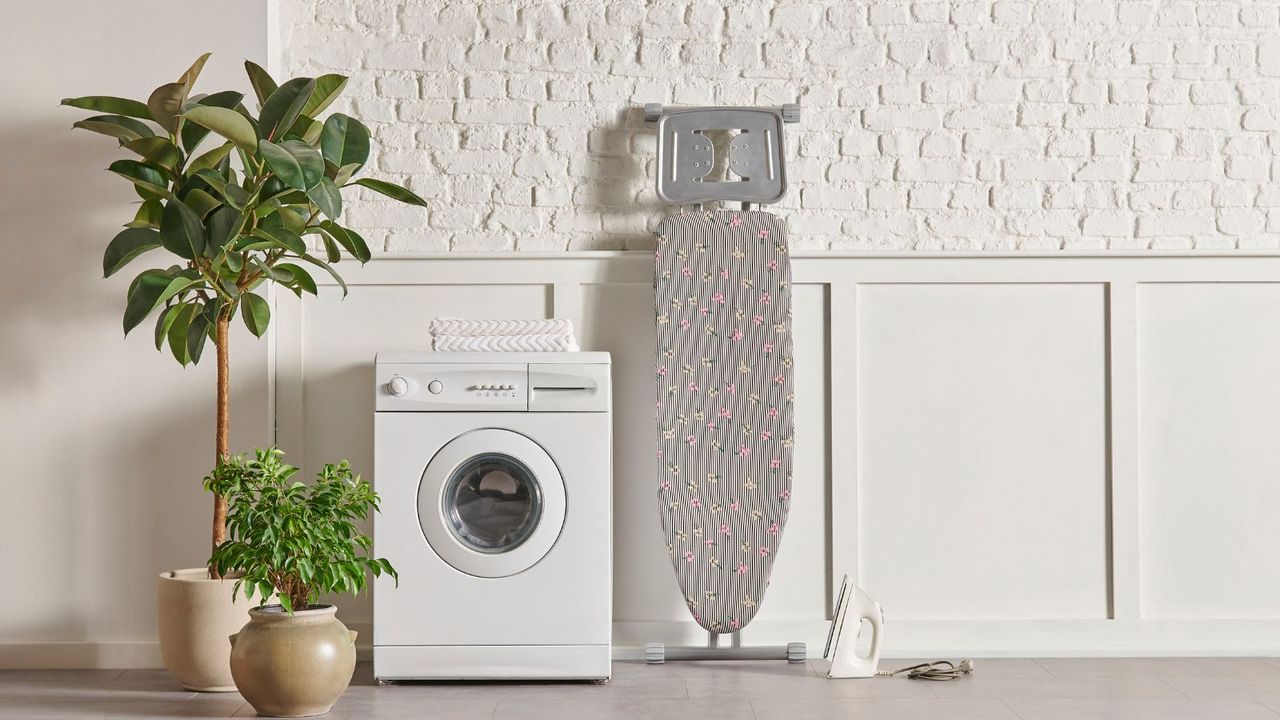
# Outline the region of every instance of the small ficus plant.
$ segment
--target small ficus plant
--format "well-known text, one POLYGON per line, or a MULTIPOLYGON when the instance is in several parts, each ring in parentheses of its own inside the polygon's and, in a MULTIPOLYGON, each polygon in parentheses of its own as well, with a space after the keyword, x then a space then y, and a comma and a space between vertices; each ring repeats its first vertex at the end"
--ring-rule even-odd
POLYGON ((217 466, 204 482, 206 489, 229 500, 227 524, 229 539, 214 550, 209 565, 221 573, 236 570, 243 572, 233 589, 233 598, 242 588, 247 598, 258 594, 260 606, 274 593, 285 610, 291 613, 316 604, 321 593, 358 593, 367 586, 367 572, 379 577, 384 572, 398 579, 396 571, 386 559, 369 557, 372 542, 355 524, 379 509, 379 498, 369 483, 353 475, 348 462, 325 465, 312 485, 291 480, 299 469, 283 462, 284 453, 277 448, 259 449, 252 461, 243 456, 232 457, 217 466))
MULTIPOLYGON (((346 76, 297 77, 279 85, 258 64, 244 63, 259 106, 256 116, 245 106, 243 93, 232 91, 196 94, 193 87, 209 55, 205 53, 176 81, 157 87, 145 102, 106 95, 64 99, 62 104, 101 113, 75 123, 75 127, 114 137, 132 156, 113 162, 107 169, 133 184, 141 202, 131 221, 108 243, 103 260, 104 276, 112 276, 141 255, 160 248, 168 254, 164 266, 143 270, 129 284, 122 323, 126 335, 150 316, 155 315, 156 349, 167 348, 182 365, 198 362, 209 339, 217 346, 217 460, 229 455, 229 324, 238 311, 252 335, 263 336, 270 320, 270 307, 263 291, 273 282, 299 295, 318 292, 310 267, 330 274, 346 293, 346 284, 333 267, 345 251, 363 263, 371 257, 366 241, 355 231, 338 223, 344 203, 340 190, 354 184, 409 204, 426 205, 420 197, 398 185, 370 178, 355 178, 368 160, 371 134, 359 120, 339 112, 319 118, 346 86, 346 76), (323 259, 310 251, 312 245, 323 247, 323 259)), ((215 495, 212 541, 215 547, 225 539, 225 501, 215 495)))

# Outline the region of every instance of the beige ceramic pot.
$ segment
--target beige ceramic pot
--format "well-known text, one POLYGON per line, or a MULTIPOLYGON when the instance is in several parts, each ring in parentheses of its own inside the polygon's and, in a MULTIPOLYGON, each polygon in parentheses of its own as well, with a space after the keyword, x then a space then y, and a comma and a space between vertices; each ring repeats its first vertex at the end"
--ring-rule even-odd
POLYGON ((194 568, 161 573, 158 583, 158 626, 161 655, 167 668, 187 690, 229 693, 236 690, 229 666, 230 651, 225 638, 243 626, 254 603, 244 598, 242 592, 234 602, 231 595, 236 579, 210 580, 206 568, 194 568))
POLYGON ((349 630, 336 617, 336 606, 316 606, 290 614, 277 605, 251 609, 249 623, 237 634, 231 636, 231 671, 240 692, 259 714, 278 717, 295 717, 325 714, 345 690, 353 675, 356 659, 355 640, 357 633, 349 630))

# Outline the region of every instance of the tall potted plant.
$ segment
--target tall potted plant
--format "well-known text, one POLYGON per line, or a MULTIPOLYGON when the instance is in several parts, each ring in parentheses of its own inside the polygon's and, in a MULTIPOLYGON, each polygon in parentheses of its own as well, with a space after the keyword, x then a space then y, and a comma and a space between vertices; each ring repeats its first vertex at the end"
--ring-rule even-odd
POLYGON ((231 640, 230 666, 236 685, 247 701, 262 715, 292 717, 325 714, 349 684, 355 665, 355 634, 336 619, 334 606, 318 604, 322 593, 358 593, 366 587, 368 575, 397 574, 388 560, 368 555, 373 543, 356 525, 378 510, 379 498, 368 483, 353 474, 347 461, 325 465, 311 485, 292 480, 298 469, 283 462, 283 453, 275 448, 259 450, 252 461, 241 456, 221 463, 205 481, 206 488, 230 501, 229 540, 215 549, 209 563, 217 570, 239 569, 243 574, 234 585, 249 597, 257 594, 260 606, 250 611, 249 621, 231 640), (280 604, 267 604, 274 593, 280 604))
MULTIPOLYGON (((132 183, 141 201, 134 216, 108 244, 103 259, 104 275, 109 277, 146 252, 165 250, 164 266, 141 271, 129 285, 123 319, 125 334, 155 315, 155 344, 184 365, 198 363, 208 341, 215 344, 217 361, 215 459, 220 464, 229 457, 229 327, 238 312, 251 333, 261 338, 268 326, 271 308, 265 292, 272 282, 298 295, 317 293, 314 269, 328 273, 347 291, 334 267, 344 250, 363 264, 371 257, 366 241, 355 231, 339 224, 343 187, 360 186, 408 204, 426 205, 421 198, 397 184, 356 176, 369 156, 370 132, 359 120, 338 112, 319 118, 345 87, 348 78, 338 75, 295 78, 279 85, 261 67, 247 60, 245 67, 260 108, 256 116, 245 106, 243 93, 230 90, 197 95, 193 88, 209 54, 204 54, 176 81, 156 87, 145 102, 110 96, 67 98, 61 104, 97 112, 73 126, 112 137, 133 155, 112 163, 108 170, 132 183)), ((158 588, 160 649, 168 667, 186 688, 197 690, 233 690, 226 638, 243 624, 248 606, 237 602, 217 567, 163 572, 158 588)), ((226 499, 215 491, 211 543, 215 549, 226 540, 226 499)))

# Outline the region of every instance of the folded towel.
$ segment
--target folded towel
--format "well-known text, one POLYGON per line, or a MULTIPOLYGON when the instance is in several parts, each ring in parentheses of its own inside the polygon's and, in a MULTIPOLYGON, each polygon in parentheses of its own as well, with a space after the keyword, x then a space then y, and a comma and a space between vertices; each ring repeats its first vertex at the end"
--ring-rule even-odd
POLYGON ((539 334, 471 336, 441 334, 433 334, 433 349, 438 352, 556 352, 577 351, 579 348, 571 333, 567 335, 539 334))
POLYGON ((477 337, 488 336, 548 335, 573 337, 573 323, 565 319, 511 320, 473 320, 453 318, 438 318, 431 321, 430 330, 432 335, 447 335, 477 337))

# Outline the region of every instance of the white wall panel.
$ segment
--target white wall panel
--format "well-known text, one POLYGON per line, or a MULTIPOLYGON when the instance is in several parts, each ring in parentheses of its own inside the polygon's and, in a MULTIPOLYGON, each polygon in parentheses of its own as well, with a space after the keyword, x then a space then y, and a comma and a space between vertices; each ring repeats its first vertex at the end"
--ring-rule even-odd
MULTIPOLYGON (((1103 286, 1084 284, 1042 285, 901 284, 863 286, 858 293, 858 473, 861 579, 898 618, 1103 618, 1107 615, 1105 314, 1103 286)), ((853 411, 852 404, 842 403, 838 412, 853 411)))
POLYGON ((1140 531, 1142 615, 1161 618, 1280 617, 1280 569, 1272 554, 1280 545, 1280 441, 1280 283, 1171 283, 1139 285, 1138 299, 1140 531))
MULTIPOLYGON (((893 618, 886 641, 889 654, 1055 654, 1280 653, 1280 624, 1274 623, 1276 588, 1266 552, 1277 544, 1266 509, 1280 505, 1271 488, 1280 462, 1266 442, 1280 400, 1267 372, 1280 365, 1280 334, 1269 328, 1280 299, 1280 257, 797 257, 794 313, 797 373, 797 453, 793 508, 769 593, 759 616, 743 634, 747 644, 805 640, 816 653, 824 638, 832 580, 852 570, 893 618), (1153 411, 1177 421, 1152 423, 1153 411), (1166 386, 1200 389, 1169 395, 1166 386)), ((327 287, 319 302, 281 303, 277 372, 279 437, 287 448, 306 446, 307 465, 346 455, 365 470, 371 441, 370 365, 375 351, 427 348, 427 322, 433 316, 575 318, 584 348, 613 352, 615 393, 615 641, 625 656, 647 641, 696 642, 702 638, 679 597, 654 512, 651 264, 647 254, 509 255, 382 259, 348 272, 352 295, 342 302, 327 287)), ((364 598, 343 602, 341 615, 359 627, 370 620, 364 598)))

